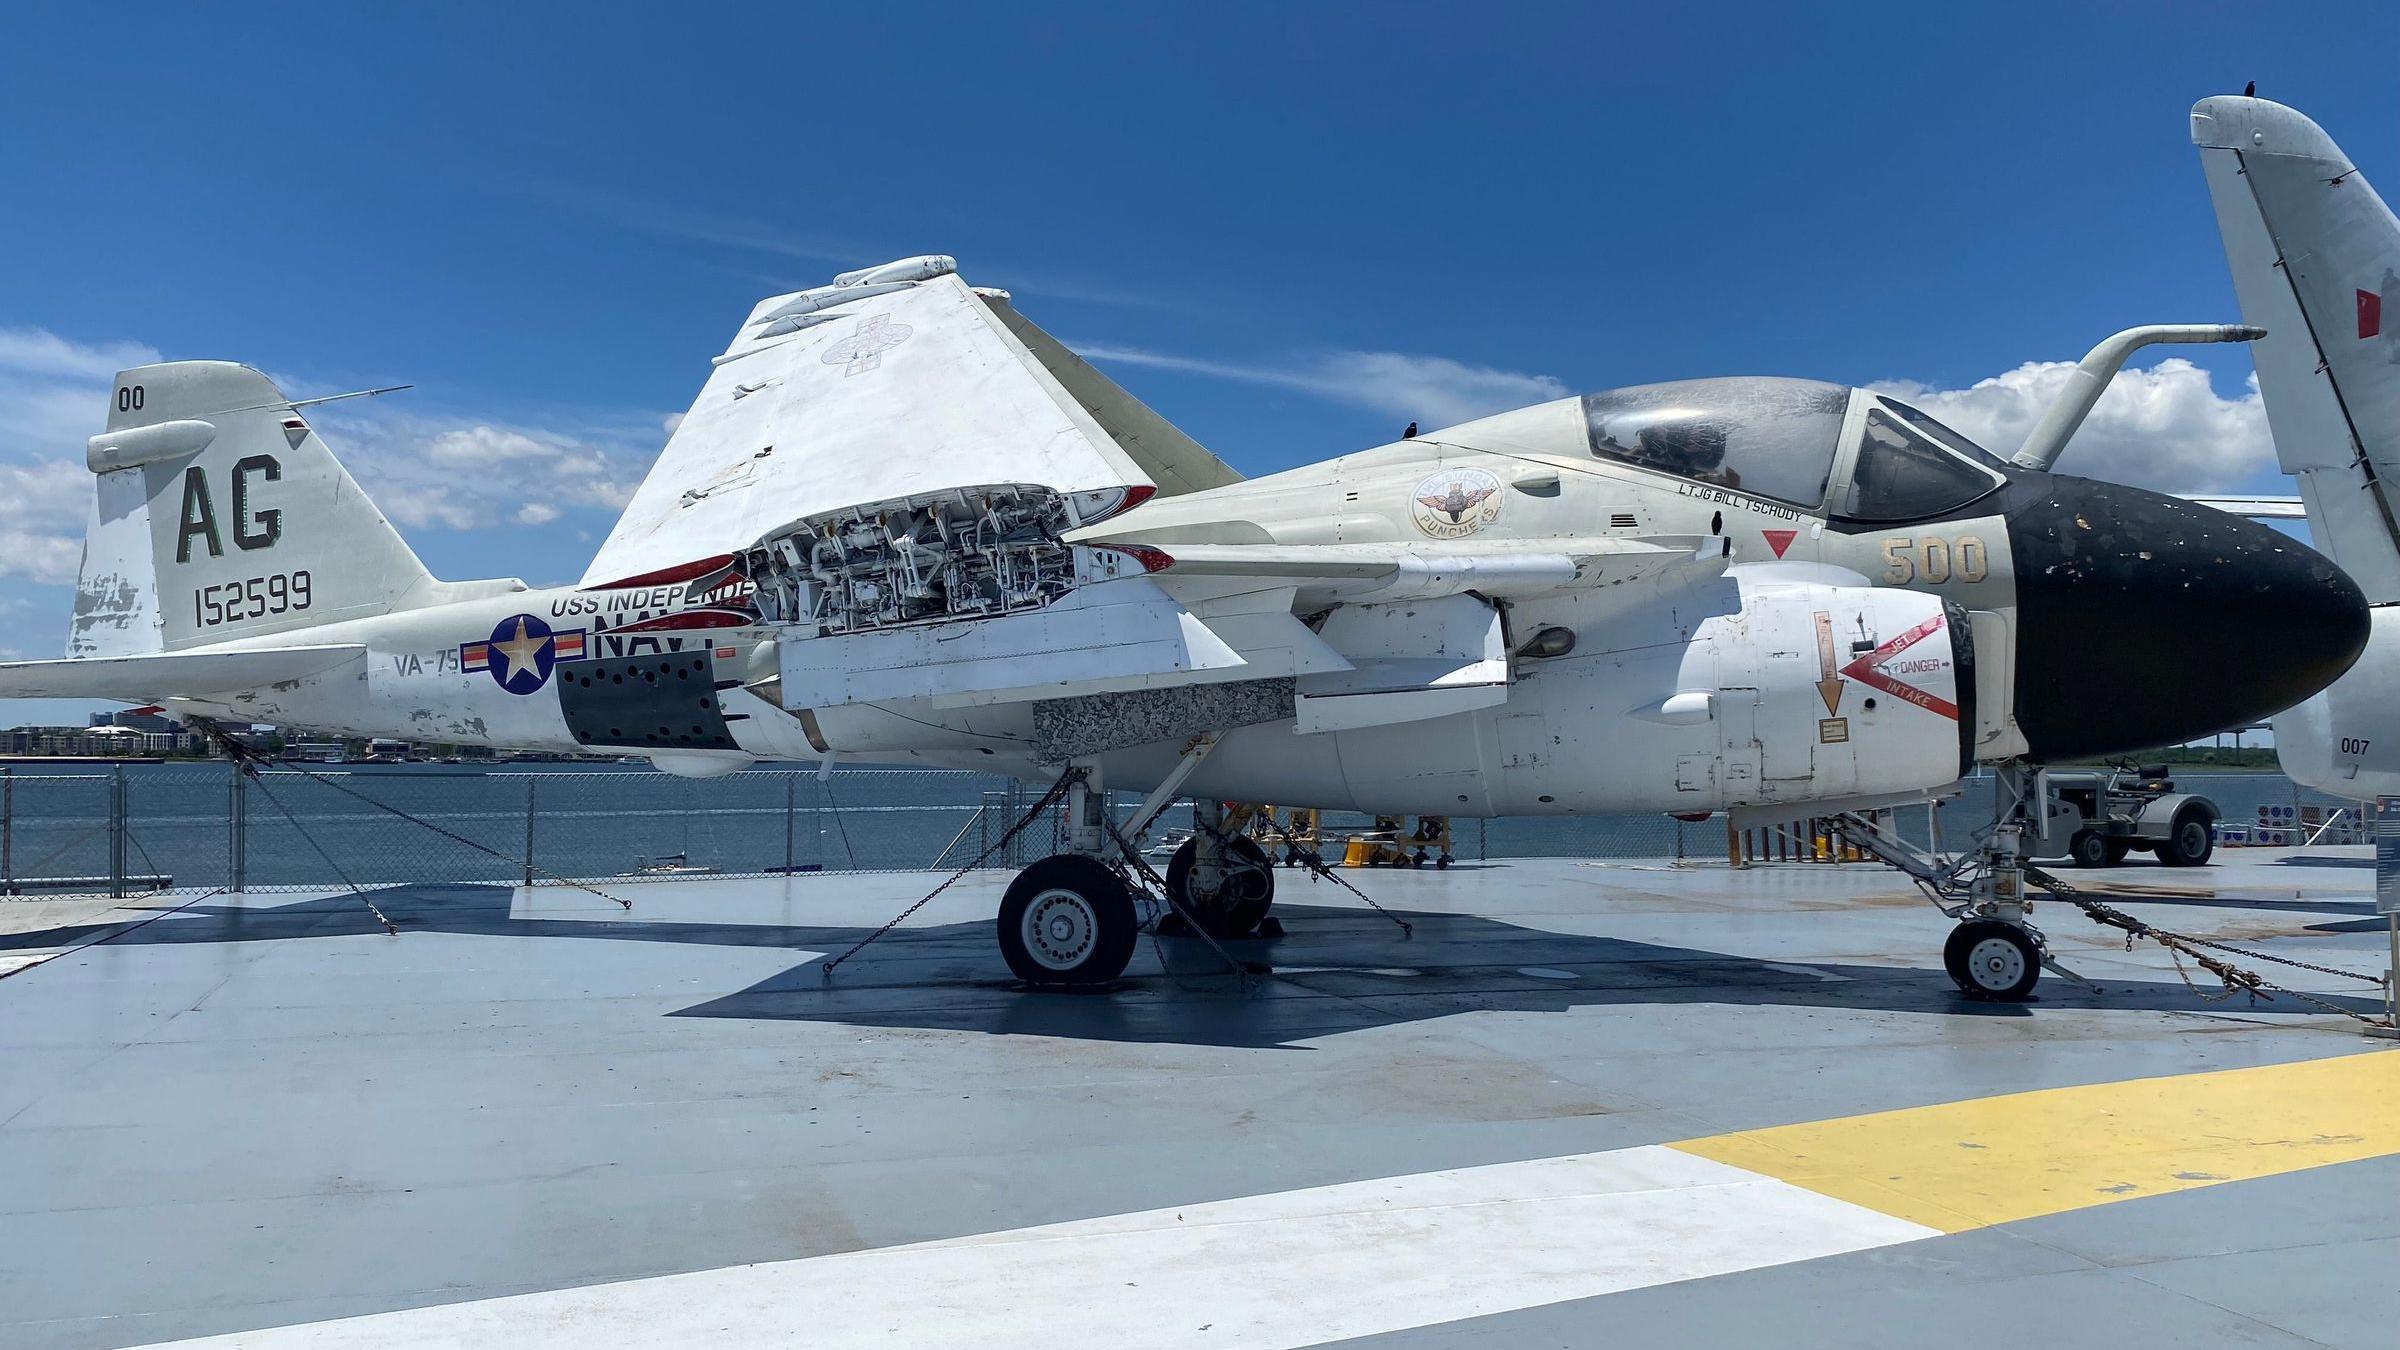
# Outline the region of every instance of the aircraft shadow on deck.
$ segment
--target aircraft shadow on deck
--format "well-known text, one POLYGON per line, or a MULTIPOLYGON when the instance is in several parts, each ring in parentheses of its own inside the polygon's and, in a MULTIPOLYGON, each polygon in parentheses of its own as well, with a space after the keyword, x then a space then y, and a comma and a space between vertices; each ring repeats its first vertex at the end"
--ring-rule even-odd
MULTIPOLYGON (((1479 916, 1400 911, 1416 930, 1405 939, 1390 920, 1362 910, 1278 903, 1286 937, 1224 944, 1252 973, 1236 978, 1215 950, 1198 938, 1145 938, 1126 977, 1100 991, 1030 992, 1013 980, 996 951, 989 920, 895 930, 852 958, 826 981, 819 957, 725 995, 676 1010, 672 1016, 778 1020, 1237 1048, 1286 1046, 1318 1037, 1475 1011, 1562 1012, 1585 1007, 1717 1004, 1912 1012, 1975 1017, 2027 1017, 2049 1009, 2223 1012, 2179 982, 2106 980, 2099 996, 2052 976, 2030 1005, 1980 1003, 1961 997, 1931 959, 1943 934, 1938 924, 1926 925, 1926 969, 1817 961, 1771 961, 1705 950, 1528 928, 1479 916)), ((873 928, 648 920, 573 920, 512 917, 508 886, 408 885, 373 891, 371 897, 405 935, 409 932, 846 951, 873 928)), ((194 905, 106 940, 115 945, 203 944, 386 935, 358 897, 344 894, 266 906, 194 905)), ((2309 1011, 2287 1000, 2258 1005, 2265 1011, 2309 1011)), ((2364 1014, 2380 1010, 2364 999, 2337 1000, 2364 1014)))

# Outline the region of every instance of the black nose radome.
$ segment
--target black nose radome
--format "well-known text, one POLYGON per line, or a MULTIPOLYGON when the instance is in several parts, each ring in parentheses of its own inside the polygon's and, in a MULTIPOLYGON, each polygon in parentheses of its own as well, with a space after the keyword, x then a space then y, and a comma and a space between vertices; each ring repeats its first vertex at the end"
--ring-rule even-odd
POLYGON ((2328 559, 2277 530, 2178 499, 2116 485, 2053 475, 2047 492, 2007 517, 2019 596, 2016 716, 2037 761, 2108 755, 2169 745, 2259 721, 2314 694, 2348 669, 2366 643, 2371 620, 2361 590, 2328 559))

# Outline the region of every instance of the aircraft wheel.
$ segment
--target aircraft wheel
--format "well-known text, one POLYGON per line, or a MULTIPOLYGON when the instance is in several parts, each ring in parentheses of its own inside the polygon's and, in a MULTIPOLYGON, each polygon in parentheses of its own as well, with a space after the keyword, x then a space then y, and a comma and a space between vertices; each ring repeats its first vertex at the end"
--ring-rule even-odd
POLYGON ((1210 936, 1223 939, 1249 936, 1270 911, 1276 882, 1270 858, 1259 844, 1245 836, 1234 836, 1227 847, 1224 865, 1224 889, 1213 899, 1204 901, 1192 897, 1189 878, 1196 863, 1197 841, 1189 839, 1175 851, 1163 877, 1177 908, 1196 917, 1210 936))
POLYGON ((1041 859, 1019 873, 1004 894, 996 924, 999 944, 1011 971, 1031 985, 1086 986, 1110 982, 1123 973, 1136 947, 1139 919, 1126 885, 1102 863, 1088 856, 1068 854, 1041 859))
POLYGON ((1961 990, 1971 998, 2009 1002, 2020 1001, 2029 996, 2041 974, 2040 951, 2030 933, 2019 925, 1995 919, 1972 919, 1956 924, 1944 946, 1945 969, 1961 990))
POLYGON ((2207 863, 2213 853, 2213 818, 2203 809, 2188 807, 2176 816, 2170 834, 2157 846, 2157 855, 2162 865, 2177 867, 2195 867, 2207 863))

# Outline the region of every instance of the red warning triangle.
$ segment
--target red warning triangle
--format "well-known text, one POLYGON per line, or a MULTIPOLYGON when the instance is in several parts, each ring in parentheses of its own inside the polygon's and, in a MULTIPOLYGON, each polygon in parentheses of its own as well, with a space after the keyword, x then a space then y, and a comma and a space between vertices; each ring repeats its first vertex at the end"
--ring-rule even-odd
POLYGON ((1777 559, 1781 559, 1797 534, 1797 530, 1761 530, 1763 537, 1777 559))

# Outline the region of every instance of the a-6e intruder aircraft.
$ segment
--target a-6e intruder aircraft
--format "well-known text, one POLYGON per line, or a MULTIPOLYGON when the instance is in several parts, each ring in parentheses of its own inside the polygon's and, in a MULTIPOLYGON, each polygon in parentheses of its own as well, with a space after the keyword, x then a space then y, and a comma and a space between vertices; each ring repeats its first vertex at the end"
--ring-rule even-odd
MULTIPOLYGON (((2368 626, 2358 589, 2317 554, 2264 527, 2160 495, 2014 467, 1895 398, 1811 380, 1733 377, 1644 386, 1543 403, 1248 482, 1236 473, 938 255, 898 261, 760 303, 739 329, 616 527, 574 586, 434 580, 268 378, 243 365, 183 361, 124 371, 88 458, 97 488, 67 660, 0 666, 0 694, 120 697, 195 716, 517 748, 635 752, 678 774, 728 773, 760 759, 914 760, 1060 781, 1070 814, 1068 851, 1028 866, 1007 888, 996 929, 1009 966, 1032 984, 1093 984, 1122 972, 1140 923, 1102 787, 1149 790, 1134 833, 1174 797, 1249 799, 1403 815, 1741 811, 1774 819, 1922 799, 1980 762, 2009 767, 2169 743, 2256 718, 2312 694, 2351 663, 2368 626)), ((2021 998, 2044 956, 2004 867, 1951 936, 1947 967, 1969 992, 2021 998)), ((1265 857, 1204 828, 1169 873, 1173 903, 1217 935, 1249 932, 1272 897, 1265 857)), ((2063 442, 2123 351, 2036 434, 2063 442)), ((2228 330, 2175 328, 2148 336, 2220 339, 2228 330)))

